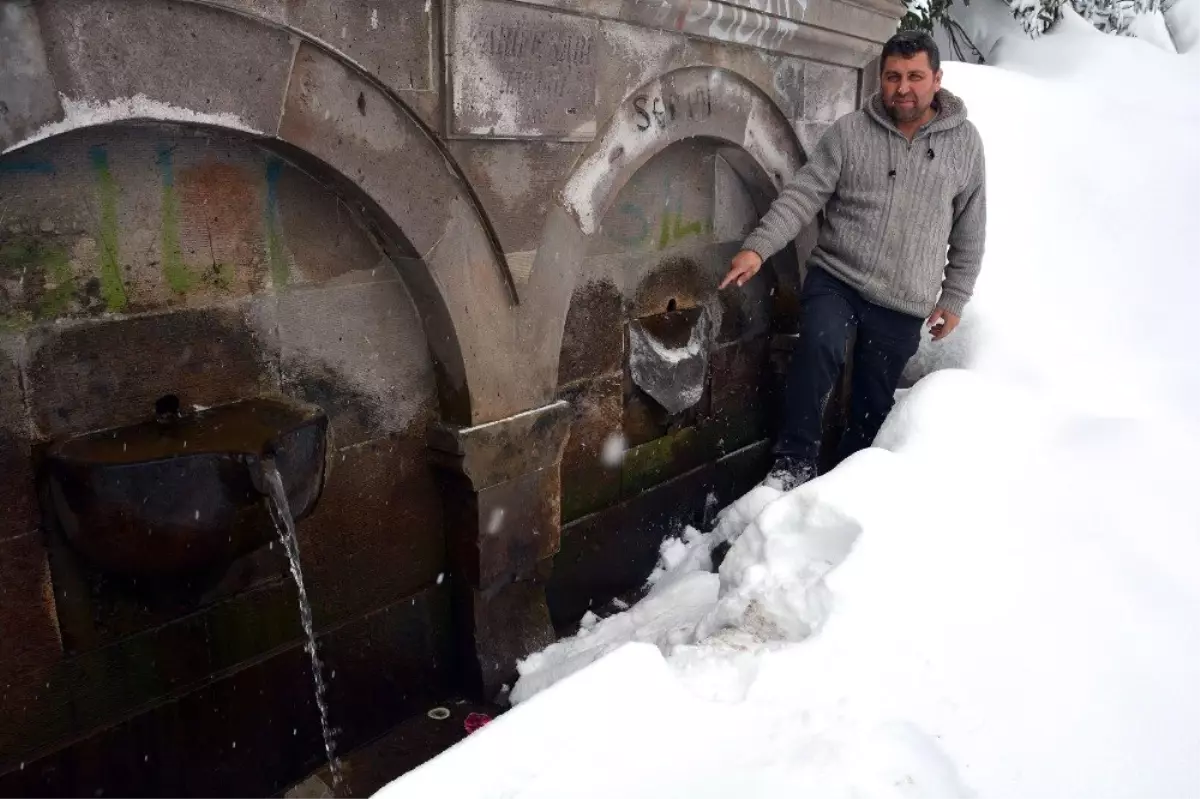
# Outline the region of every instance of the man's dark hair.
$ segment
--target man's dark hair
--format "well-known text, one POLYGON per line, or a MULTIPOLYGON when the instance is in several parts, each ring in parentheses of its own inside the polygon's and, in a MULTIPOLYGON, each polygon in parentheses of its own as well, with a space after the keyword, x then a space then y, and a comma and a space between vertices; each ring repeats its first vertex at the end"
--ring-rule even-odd
POLYGON ((914 58, 920 52, 926 53, 932 70, 936 73, 940 68, 940 56, 938 48, 932 37, 924 31, 918 30, 905 30, 894 35, 886 42, 882 50, 880 63, 881 72, 886 59, 892 56, 899 56, 906 59, 914 58))

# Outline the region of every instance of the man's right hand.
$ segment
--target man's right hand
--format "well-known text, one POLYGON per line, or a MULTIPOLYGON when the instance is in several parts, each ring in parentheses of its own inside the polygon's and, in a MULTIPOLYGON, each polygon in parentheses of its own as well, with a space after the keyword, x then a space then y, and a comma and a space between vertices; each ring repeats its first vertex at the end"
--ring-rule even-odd
POLYGON ((759 271, 762 265, 763 261, 759 254, 751 250, 741 250, 732 260, 730 270, 719 286, 719 291, 734 283, 741 287, 759 271))

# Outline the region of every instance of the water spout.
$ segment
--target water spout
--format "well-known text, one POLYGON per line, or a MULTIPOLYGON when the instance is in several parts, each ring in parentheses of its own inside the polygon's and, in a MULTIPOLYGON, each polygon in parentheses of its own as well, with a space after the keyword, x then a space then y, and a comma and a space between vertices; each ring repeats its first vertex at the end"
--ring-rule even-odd
POLYGON ((325 481, 328 419, 321 408, 290 400, 254 398, 196 411, 186 410, 177 395, 165 395, 155 403, 153 418, 127 426, 97 431, 53 442, 39 472, 47 514, 75 550, 95 568, 114 575, 156 579, 219 574, 234 561, 275 539, 261 466, 264 457, 273 459, 286 489, 291 520, 303 518, 315 508, 325 481))
POLYGON ((325 698, 326 687, 314 632, 311 607, 308 600, 302 574, 294 522, 282 480, 273 458, 267 457, 261 460, 261 483, 264 495, 279 538, 289 559, 290 569, 298 590, 298 599, 303 627, 307 638, 306 650, 310 655, 316 700, 319 711, 324 745, 334 788, 339 787, 341 780, 341 767, 336 757, 334 735, 329 723, 328 708, 325 698))

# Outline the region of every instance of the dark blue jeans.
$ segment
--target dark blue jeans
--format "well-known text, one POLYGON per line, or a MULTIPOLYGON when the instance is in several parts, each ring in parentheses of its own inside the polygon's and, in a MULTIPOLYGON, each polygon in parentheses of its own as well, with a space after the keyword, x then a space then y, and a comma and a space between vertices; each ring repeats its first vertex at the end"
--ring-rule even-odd
POLYGON ((852 366, 849 420, 837 451, 837 463, 860 449, 870 446, 894 403, 894 394, 906 363, 918 349, 923 319, 878 306, 864 299, 855 289, 817 267, 810 267, 801 292, 801 315, 799 337, 791 356, 786 382, 783 426, 775 449, 776 455, 793 457, 816 463, 819 455, 824 410, 845 359, 847 344, 852 331, 857 330, 852 366))

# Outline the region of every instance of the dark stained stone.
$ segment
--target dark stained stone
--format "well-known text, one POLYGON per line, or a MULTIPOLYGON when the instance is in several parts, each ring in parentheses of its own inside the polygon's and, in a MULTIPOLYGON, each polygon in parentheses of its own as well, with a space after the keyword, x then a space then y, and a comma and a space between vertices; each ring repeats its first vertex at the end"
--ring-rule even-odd
POLYGON ((652 488, 628 500, 564 526, 562 544, 546 591, 555 629, 561 634, 574 633, 574 626, 587 609, 598 609, 614 597, 626 596, 642 587, 658 560, 660 544, 665 537, 679 534, 687 524, 699 527, 712 522, 712 510, 729 504, 756 485, 765 475, 770 462, 770 445, 766 441, 753 444, 652 488))
POLYGON ((480 590, 461 584, 456 585, 456 615, 464 683, 470 695, 485 701, 494 701, 504 684, 511 684, 515 678, 517 661, 549 645, 554 639, 543 580, 540 575, 534 578, 495 586, 480 590))
POLYGON ((554 465, 473 493, 463 480, 445 480, 447 533, 456 574, 471 585, 484 587, 530 574, 538 562, 553 555, 558 549, 560 526, 559 469, 554 465))
POLYGON ((721 417, 753 413, 760 409, 763 403, 762 388, 767 377, 767 339, 763 337, 722 346, 712 353, 710 381, 711 393, 711 412, 714 417, 721 417))
POLYGON ((705 437, 697 427, 689 426, 628 450, 622 464, 622 498, 630 498, 651 487, 678 476, 715 457, 714 444, 705 437))
POLYGON ((184 404, 210 406, 278 391, 267 354, 239 311, 214 308, 37 330, 30 335, 27 391, 35 425, 40 436, 55 437, 142 421, 153 417, 154 402, 163 395, 176 394, 184 404))
POLYGON ((588 379, 571 384, 560 389, 560 398, 570 403, 573 416, 562 460, 563 470, 575 470, 604 465, 602 461, 605 445, 612 437, 622 435, 622 379, 619 373, 594 379, 588 379))
POLYGON ((713 466, 703 466, 648 490, 618 505, 580 519, 564 527, 562 543, 546 591, 555 629, 561 632, 574 632, 570 628, 589 608, 597 607, 642 585, 657 562, 660 544, 665 537, 679 534, 687 524, 701 524, 706 497, 713 480, 713 466))
POLYGON ((42 669, 54 663, 61 656, 61 645, 45 549, 38 533, 27 533, 0 541, 0 679, 18 672, 42 669))
POLYGON ((4 341, 0 338, 0 506, 5 510, 0 516, 0 541, 32 532, 37 524, 35 493, 29 436, 29 427, 17 364, 8 355, 3 346, 4 341))
POLYGON ((338 750, 343 753, 372 740, 402 720, 426 709, 451 693, 456 679, 452 658, 450 586, 447 582, 408 596, 321 636, 319 646, 328 682, 327 696, 331 724, 338 730, 338 750))
MULTIPOLYGON (((179 796, 276 795, 325 760, 309 658, 299 641, 233 673, 144 710, 129 718, 42 756, 18 761, 0 760, 0 796, 179 796)), ((440 588, 409 597, 323 636, 317 646, 325 662, 329 700, 342 751, 360 745, 446 694, 451 675, 448 588, 440 588)), ((135 659, 126 664, 131 668, 154 668, 135 659)))
POLYGON ((298 524, 301 559, 316 625, 320 629, 384 605, 434 582, 446 570, 441 499, 426 461, 424 443, 404 435, 372 441, 334 454, 326 487, 313 515, 298 524))
POLYGON ((619 370, 624 361, 623 306, 621 294, 615 285, 607 281, 590 281, 576 287, 568 311, 559 363, 559 385, 564 386, 577 380, 596 377, 619 370))
POLYGON ((574 416, 561 465, 562 505, 562 519, 566 522, 615 503, 619 497, 621 468, 619 459, 607 464, 604 459, 606 444, 614 449, 614 453, 623 452, 622 425, 622 380, 619 374, 596 379, 579 381, 560 390, 560 398, 571 403, 574 416))

